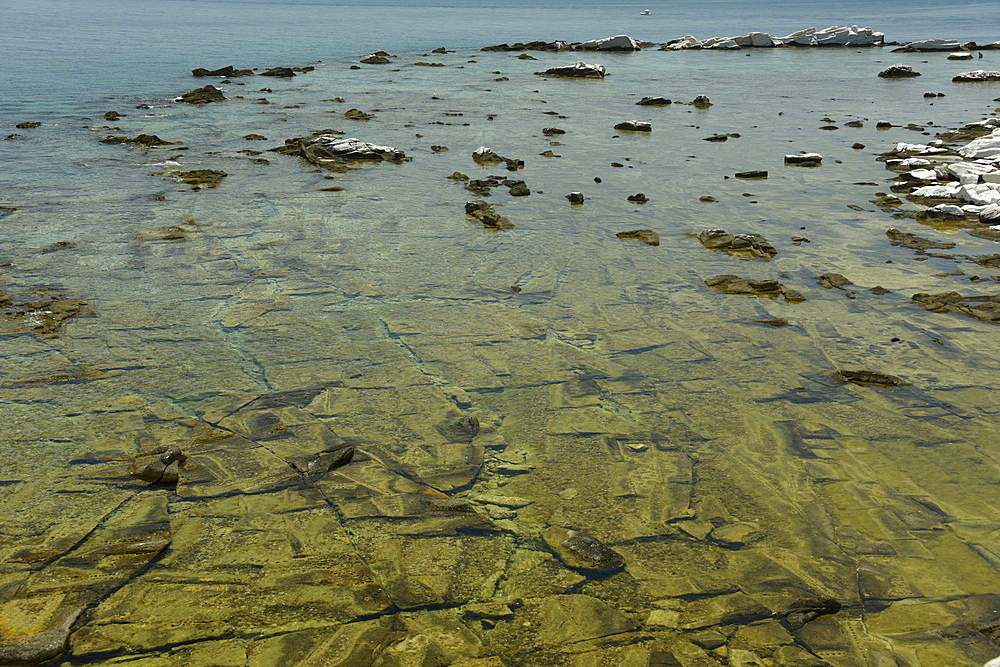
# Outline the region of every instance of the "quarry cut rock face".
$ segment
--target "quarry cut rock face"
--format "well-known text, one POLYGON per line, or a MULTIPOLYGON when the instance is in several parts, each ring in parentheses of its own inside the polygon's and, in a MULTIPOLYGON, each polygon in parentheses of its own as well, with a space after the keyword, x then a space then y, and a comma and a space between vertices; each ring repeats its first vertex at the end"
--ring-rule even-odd
MULTIPOLYGON (((962 68, 944 54, 888 55, 881 32, 851 25, 772 35, 747 25, 729 36, 641 42, 639 33, 572 42, 557 33, 485 49, 438 41, 419 51, 368 43, 336 61, 216 62, 196 54, 154 94, 102 92, 88 108, 49 113, 32 100, 4 131, 1 199, 0 312, 4 448, 0 490, 0 664, 487 666, 981 665, 998 655, 997 365, 1000 354, 1000 130, 991 83, 951 83, 962 68), (896 58, 921 70, 921 78, 879 79, 896 58), (207 79, 223 98, 199 88, 204 104, 171 101, 207 79)), ((484 31, 480 44, 499 43, 509 33, 484 31)), ((995 52, 984 48, 983 71, 996 69, 995 52)))

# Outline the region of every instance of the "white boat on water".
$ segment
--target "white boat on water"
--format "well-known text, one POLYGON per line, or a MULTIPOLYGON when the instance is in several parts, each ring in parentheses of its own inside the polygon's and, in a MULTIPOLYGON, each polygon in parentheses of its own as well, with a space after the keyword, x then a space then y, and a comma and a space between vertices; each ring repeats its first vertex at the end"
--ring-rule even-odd
POLYGON ((649 9, 645 9, 640 12, 640 15, 647 16, 651 15, 651 11, 649 9))

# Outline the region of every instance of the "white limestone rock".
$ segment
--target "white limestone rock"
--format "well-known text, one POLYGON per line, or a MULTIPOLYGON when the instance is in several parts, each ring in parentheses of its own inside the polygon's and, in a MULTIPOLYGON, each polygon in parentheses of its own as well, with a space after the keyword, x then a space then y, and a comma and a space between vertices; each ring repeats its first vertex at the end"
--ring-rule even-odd
POLYGON ((985 136, 977 138, 956 151, 962 156, 971 159, 1000 159, 1000 128, 985 136))
POLYGON ((911 177, 917 180, 932 181, 937 181, 937 172, 933 169, 917 169, 909 172, 908 173, 911 177))
POLYGON ((912 42, 892 51, 897 52, 944 52, 942 51, 956 52, 962 50, 962 46, 957 40, 949 39, 931 39, 912 42))
POLYGON ((750 42, 750 46, 760 48, 770 48, 776 46, 775 38, 769 34, 761 32, 751 32, 747 37, 750 42))
POLYGON ((977 82, 1000 81, 1000 71, 976 70, 958 74, 952 78, 952 82, 977 82))
POLYGON ((989 184, 972 184, 968 185, 961 185, 954 196, 961 201, 968 202, 979 205, 988 205, 1000 203, 1000 191, 989 184))
POLYGON ((638 43, 632 38, 624 34, 608 38, 592 40, 584 42, 577 47, 579 50, 592 51, 635 51, 640 50, 638 43))
POLYGON ((938 185, 930 185, 918 188, 911 193, 914 196, 923 197, 946 198, 956 198, 961 185, 957 184, 940 184, 938 185))
POLYGON ((668 43, 662 50, 681 50, 701 48, 702 42, 692 35, 687 35, 668 43))
POLYGON ((964 217, 966 212, 959 206, 951 204, 941 204, 928 209, 928 211, 941 216, 964 217))
POLYGON ((949 60, 972 60, 974 55, 970 52, 958 52, 956 53, 950 53, 947 58, 949 60))
POLYGON ((543 76, 550 76, 574 78, 604 78, 606 74, 605 68, 599 64, 588 64, 581 61, 578 61, 569 65, 551 68, 542 72, 536 72, 535 74, 543 76))

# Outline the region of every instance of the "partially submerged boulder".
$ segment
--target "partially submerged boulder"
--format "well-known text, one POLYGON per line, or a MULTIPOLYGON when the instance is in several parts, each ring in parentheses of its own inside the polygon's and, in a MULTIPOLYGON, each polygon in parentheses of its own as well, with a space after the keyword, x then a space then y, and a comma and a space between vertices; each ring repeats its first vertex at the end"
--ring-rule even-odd
POLYGON ((784 163, 786 164, 807 167, 813 167, 818 166, 822 163, 823 155, 816 153, 801 153, 799 154, 790 154, 784 156, 784 163))
POLYGON ((953 249, 957 244, 953 242, 940 242, 920 237, 911 233, 903 232, 896 228, 890 228, 886 231, 886 235, 891 241, 891 245, 896 246, 902 246, 913 250, 924 251, 930 249, 953 249))
POLYGON ((574 78, 588 78, 601 79, 606 76, 606 70, 602 65, 596 64, 589 64, 579 61, 568 65, 551 68, 542 72, 534 73, 541 76, 574 78))
POLYGON ((608 38, 592 40, 584 42, 577 46, 577 50, 592 51, 637 51, 641 49, 637 42, 629 36, 623 34, 608 38))
POLYGON ((660 96, 647 96, 639 100, 636 104, 644 106, 665 106, 673 103, 670 99, 660 96))
POLYGON ((472 153, 473 160, 483 165, 499 163, 505 163, 507 170, 514 171, 525 166, 524 160, 504 157, 498 154, 490 148, 485 146, 481 146, 472 153))
POLYGON ((652 131, 652 126, 650 122, 634 120, 617 123, 614 127, 614 130, 630 132, 641 132, 648 133, 652 131))
POLYGON ((203 68, 197 68, 191 71, 194 77, 218 77, 233 78, 253 75, 252 69, 237 69, 230 65, 214 70, 210 70, 203 68))
POLYGON ((499 214, 492 209, 493 205, 488 202, 481 200, 471 200, 465 203, 465 214, 480 221, 484 228, 493 229, 509 229, 515 226, 508 218, 499 214))
POLYGON ((192 90, 180 96, 177 101, 179 101, 195 105, 202 105, 215 102, 223 101, 226 99, 221 90, 212 85, 208 85, 201 88, 192 90))
POLYGON ((126 136, 108 136, 104 139, 100 140, 101 143, 110 144, 123 144, 143 146, 149 148, 171 145, 177 145, 182 142, 172 142, 163 140, 156 135, 139 134, 134 138, 130 138, 126 136))
POLYGON ((768 279, 762 280, 749 279, 730 274, 722 274, 705 280, 706 285, 713 290, 729 294, 735 294, 773 298, 783 296, 788 303, 798 303, 806 300, 802 294, 783 285, 777 281, 768 279))
POLYGON ((400 162, 407 159, 403 151, 394 147, 379 145, 354 138, 345 138, 335 134, 319 133, 311 136, 284 140, 286 145, 269 150, 273 152, 296 156, 318 166, 333 170, 344 170, 351 161, 385 161, 400 162))
POLYGON ((956 40, 950 39, 927 39, 908 43, 900 47, 893 49, 893 52, 928 52, 959 51, 963 49, 962 45, 956 40))
POLYGON ((882 78, 908 78, 920 76, 922 75, 920 73, 915 71, 911 66, 899 63, 890 66, 878 73, 878 76, 882 78))
POLYGON ((1000 81, 1000 71, 976 70, 958 74, 952 78, 952 82, 987 82, 1000 81))
POLYGON ((699 233, 697 237, 704 246, 712 249, 723 250, 735 254, 761 258, 767 260, 776 255, 777 251, 765 238, 757 234, 731 234, 722 229, 710 229, 699 233))
POLYGON ((321 452, 311 455, 288 459, 288 463, 296 470, 310 480, 320 478, 328 472, 345 465, 353 459, 355 452, 355 445, 346 441, 341 441, 330 445, 321 452))

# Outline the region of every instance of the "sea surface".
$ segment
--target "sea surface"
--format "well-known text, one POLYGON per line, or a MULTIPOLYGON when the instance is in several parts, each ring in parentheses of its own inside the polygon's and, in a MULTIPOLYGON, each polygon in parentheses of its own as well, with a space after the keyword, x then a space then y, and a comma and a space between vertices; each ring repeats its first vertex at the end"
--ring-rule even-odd
POLYGON ((984 44, 1000 40, 998 2, 551 2, 327 3, 7 0, 0 13, 0 462, 0 651, 63 641, 65 664, 214 665, 536 665, 977 665, 997 654, 1000 565, 999 339, 995 323, 919 309, 916 293, 997 294, 996 244, 956 224, 918 219, 921 202, 884 203, 896 176, 880 161, 884 152, 996 114, 1000 84, 953 84, 954 73, 1000 67, 1000 50, 960 63, 938 54, 855 48, 612 53, 482 52, 481 46, 532 40, 582 40, 624 34, 652 42, 842 25, 871 26, 896 42, 942 37, 984 44), (400 149, 408 159, 330 170, 269 150, 322 129, 400 149), (456 175, 524 181, 531 194, 515 197, 500 183, 485 198, 515 226, 489 230, 464 212, 470 191, 456 175), (162 445, 186 454, 178 482, 151 486, 128 475, 131 464, 162 445), (778 252, 770 260, 708 249, 696 235, 712 228, 762 235, 778 252), (805 301, 718 293, 704 281, 724 274, 781 282, 805 301), (620 555, 583 563, 561 547, 561 530, 581 531, 620 555), (607 67, 604 80, 563 80, 534 73, 580 59, 607 67), (349 445, 356 449, 350 464, 316 476, 295 462, 349 445), (897 376, 898 386, 854 385, 836 372, 863 369, 897 376), (890 227, 953 246, 919 251, 889 242, 890 227), (178 103, 177 96, 212 82, 227 100, 202 106, 178 103), (192 68, 231 65, 258 73, 225 81, 191 77, 192 68), (525 163, 514 171, 472 160, 480 145, 525 163), (216 187, 191 187, 178 175, 201 168, 226 172, 216 187), (100 141, 142 133, 173 143, 152 148, 100 141), (922 76, 888 81, 876 73, 896 62, 912 65, 922 76), (820 152, 821 167, 786 166, 785 154, 820 152), (615 235, 638 228, 658 232, 658 247, 615 235), (273 66, 313 68, 288 79, 258 75, 273 66), (651 133, 618 132, 613 125, 633 119, 652 123, 651 133), (391 54, 389 65, 357 64, 376 49, 391 54), (653 94, 674 100, 668 107, 636 106, 653 94), (817 277, 833 272, 850 282, 827 288, 817 277), (344 117, 352 107, 372 116, 363 122, 344 117), (766 180, 735 177, 766 169, 766 180))

